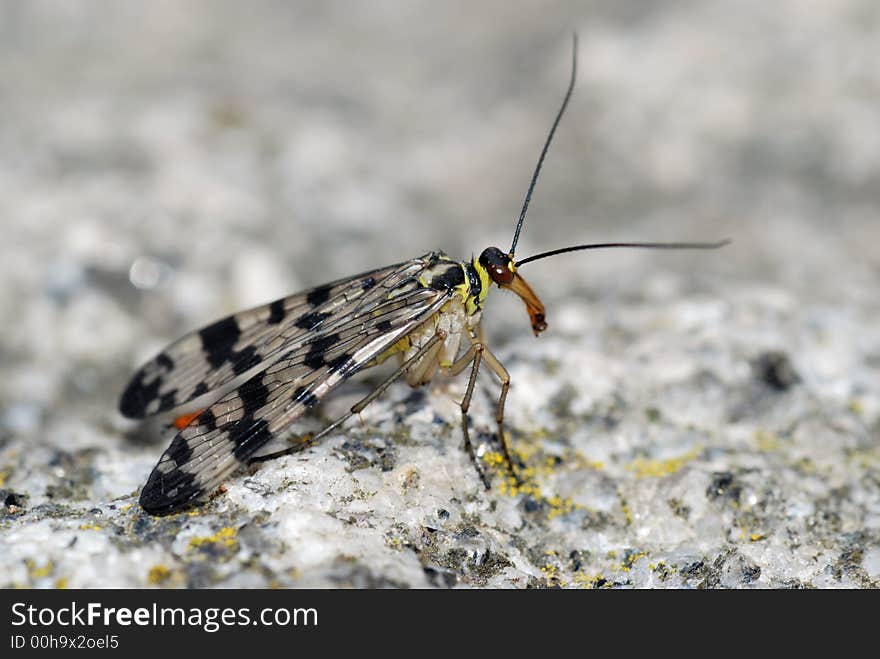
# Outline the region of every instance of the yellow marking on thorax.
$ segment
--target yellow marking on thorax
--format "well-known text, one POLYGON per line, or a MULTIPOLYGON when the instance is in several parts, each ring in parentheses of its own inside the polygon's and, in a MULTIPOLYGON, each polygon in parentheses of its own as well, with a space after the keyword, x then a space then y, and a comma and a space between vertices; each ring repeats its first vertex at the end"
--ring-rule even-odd
MULTIPOLYGON (((475 269, 480 279, 480 291, 478 295, 473 295, 470 279, 467 272, 467 263, 456 261, 444 256, 438 260, 438 264, 447 264, 461 269, 463 277, 463 282, 452 289, 454 295, 460 299, 468 316, 472 316, 478 311, 482 309, 482 304, 486 297, 492 282, 488 272, 479 262, 478 258, 474 257, 471 263, 475 269)), ((431 276, 435 272, 435 267, 420 274, 418 281, 424 287, 431 287, 431 276)), ((440 309, 440 313, 446 310, 446 306, 440 309)))
POLYGON ((480 292, 478 296, 470 296, 470 286, 468 283, 468 295, 465 299, 465 307, 468 315, 473 315, 478 309, 482 309, 483 303, 488 295, 492 282, 488 270, 481 265, 478 258, 474 257, 472 260, 472 264, 478 274, 480 281, 480 292))
POLYGON ((465 281, 461 284, 455 287, 454 292, 461 300, 464 305, 468 315, 472 315, 471 306, 474 305, 474 296, 471 295, 471 288, 469 280, 465 275, 465 281))
MULTIPOLYGON (((487 296, 492 283, 488 270, 481 265, 476 257, 472 259, 472 264, 480 280, 480 290, 478 294, 473 294, 471 284, 466 269, 466 264, 445 257, 440 259, 440 263, 447 263, 463 269, 464 281, 452 289, 453 295, 459 298, 467 316, 473 316, 482 310, 482 306, 487 296)), ((380 364, 390 357, 397 354, 404 354, 413 347, 410 335, 405 335, 368 363, 371 366, 380 364)), ((453 302, 451 299, 435 313, 431 319, 436 327, 439 323, 441 316, 448 312, 453 302)), ((429 275, 434 269, 421 273, 418 279, 419 283, 426 288, 431 286, 429 275)))
POLYGON ((380 364, 392 356, 399 353, 405 353, 411 346, 411 342, 409 336, 407 335, 401 338, 395 343, 380 354, 371 361, 367 366, 372 366, 380 364))

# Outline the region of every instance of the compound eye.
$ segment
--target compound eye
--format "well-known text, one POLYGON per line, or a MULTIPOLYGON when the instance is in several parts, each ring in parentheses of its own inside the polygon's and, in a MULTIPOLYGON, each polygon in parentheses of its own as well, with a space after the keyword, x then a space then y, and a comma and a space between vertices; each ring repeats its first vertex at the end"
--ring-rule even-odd
POLYGON ((485 248, 479 259, 480 264, 485 268, 494 282, 499 285, 508 285, 513 281, 514 275, 513 271, 509 268, 510 259, 506 254, 496 247, 485 248))

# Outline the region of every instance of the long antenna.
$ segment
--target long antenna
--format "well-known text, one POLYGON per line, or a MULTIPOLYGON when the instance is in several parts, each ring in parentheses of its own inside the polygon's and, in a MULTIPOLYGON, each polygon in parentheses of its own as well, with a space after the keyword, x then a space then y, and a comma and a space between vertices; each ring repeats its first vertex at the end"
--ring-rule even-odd
POLYGON ((530 202, 543 162, 557 127, 573 92, 576 78, 577 68, 578 37, 576 31, 573 35, 572 68, 570 81, 562 104, 556 116, 551 129, 542 150, 525 197, 524 202, 515 231, 511 247, 508 255, 512 259, 530 202))
POLYGON ((517 268, 529 262, 569 252, 592 249, 611 248, 635 248, 658 249, 717 249, 730 243, 731 239, 725 239, 720 241, 703 243, 696 242, 655 243, 651 242, 603 243, 579 245, 561 248, 541 253, 519 260, 514 264, 517 268))

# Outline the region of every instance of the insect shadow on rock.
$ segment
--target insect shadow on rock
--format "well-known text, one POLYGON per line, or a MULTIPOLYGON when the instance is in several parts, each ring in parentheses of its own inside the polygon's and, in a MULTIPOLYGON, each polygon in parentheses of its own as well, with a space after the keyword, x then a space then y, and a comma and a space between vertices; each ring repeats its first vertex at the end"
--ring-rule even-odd
POLYGON ((397 378, 404 377, 413 388, 428 383, 437 372, 452 376, 470 372, 460 407, 464 446, 487 490, 491 484, 474 451, 468 428, 468 412, 479 370, 484 364, 501 382, 496 410, 497 436, 507 468, 516 476, 504 430, 504 407, 510 384, 509 373, 486 344, 480 320, 492 284, 517 294, 524 302, 535 336, 547 329, 544 306, 518 270, 527 263, 578 250, 625 247, 669 249, 713 249, 728 241, 701 243, 605 243, 568 246, 516 260, 515 250, 544 158, 573 91, 577 68, 577 38, 574 34, 570 82, 535 166, 509 251, 490 246, 470 261, 457 261, 439 251, 323 285, 223 318, 174 342, 136 372, 120 399, 119 410, 127 417, 142 418, 215 396, 196 412, 176 418, 173 437, 141 492, 140 505, 151 514, 172 513, 210 494, 239 466, 298 452, 331 432, 382 394, 397 378), (401 365, 371 392, 329 425, 286 449, 265 455, 257 454, 270 440, 287 435, 291 425, 351 376, 395 356, 401 365))

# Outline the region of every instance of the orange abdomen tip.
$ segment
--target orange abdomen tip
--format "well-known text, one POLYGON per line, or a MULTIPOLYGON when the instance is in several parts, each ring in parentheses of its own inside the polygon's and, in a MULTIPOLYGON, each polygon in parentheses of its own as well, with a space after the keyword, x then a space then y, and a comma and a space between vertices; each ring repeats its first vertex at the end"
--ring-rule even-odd
POLYGON ((190 425, 190 423, 198 417, 205 409, 201 409, 194 412, 187 414, 181 415, 174 419, 173 424, 174 427, 180 430, 190 425))

